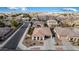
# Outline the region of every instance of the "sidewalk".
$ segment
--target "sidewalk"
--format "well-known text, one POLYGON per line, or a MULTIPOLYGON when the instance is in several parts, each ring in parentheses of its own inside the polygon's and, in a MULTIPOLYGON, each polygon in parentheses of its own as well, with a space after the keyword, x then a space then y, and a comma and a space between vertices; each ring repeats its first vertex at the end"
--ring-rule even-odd
POLYGON ((55 45, 55 39, 53 38, 51 39, 47 39, 44 43, 44 49, 47 50, 56 50, 55 45))
POLYGON ((75 50, 72 44, 71 46, 71 43, 63 40, 62 40, 62 44, 64 44, 62 46, 64 50, 75 50))

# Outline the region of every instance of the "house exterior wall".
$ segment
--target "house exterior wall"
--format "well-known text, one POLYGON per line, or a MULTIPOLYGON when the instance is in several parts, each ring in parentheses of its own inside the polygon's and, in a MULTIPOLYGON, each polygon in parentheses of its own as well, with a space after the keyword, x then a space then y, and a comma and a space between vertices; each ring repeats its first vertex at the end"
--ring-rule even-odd
POLYGON ((57 44, 62 45, 62 40, 68 41, 67 40, 69 39, 68 36, 62 36, 56 33, 55 37, 56 39, 57 44))
MULTIPOLYGON (((47 39, 43 36, 32 36, 32 40, 44 40, 47 39)), ((52 35, 51 34, 50 39, 52 39, 52 35)))
POLYGON ((70 41, 77 42, 79 39, 79 37, 70 37, 69 40, 70 41), (72 40, 70 39, 72 38, 72 40))
POLYGON ((45 39, 44 36, 32 36, 32 40, 44 40, 45 39))

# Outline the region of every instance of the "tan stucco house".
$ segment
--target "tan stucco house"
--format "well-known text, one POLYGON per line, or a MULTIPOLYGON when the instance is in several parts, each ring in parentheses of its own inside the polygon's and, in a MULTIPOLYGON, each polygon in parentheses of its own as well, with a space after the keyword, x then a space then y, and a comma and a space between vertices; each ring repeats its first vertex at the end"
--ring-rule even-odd
POLYGON ((57 21, 55 20, 49 20, 48 19, 47 24, 50 28, 52 28, 58 25, 57 21))
POLYGON ((32 35, 32 40, 45 40, 49 38, 52 38, 52 32, 51 34, 50 28, 46 27, 38 27, 40 28, 35 28, 32 35))
POLYGON ((79 41, 79 28, 73 28, 75 27, 71 28, 67 27, 64 28, 60 27, 56 27, 54 30, 55 34, 55 38, 58 44, 63 44, 61 43, 62 41, 63 40, 68 41, 73 40, 71 41, 75 42, 79 41))

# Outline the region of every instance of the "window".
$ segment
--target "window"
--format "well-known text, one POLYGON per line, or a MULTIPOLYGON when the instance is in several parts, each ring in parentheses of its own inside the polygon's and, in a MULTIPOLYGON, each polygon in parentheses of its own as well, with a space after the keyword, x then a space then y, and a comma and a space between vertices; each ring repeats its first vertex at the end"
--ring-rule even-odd
POLYGON ((74 43, 76 40, 76 38, 74 38, 74 43))
POLYGON ((45 36, 45 38, 50 38, 50 36, 45 36))
POLYGON ((37 37, 37 40, 39 40, 39 37, 37 37))
POLYGON ((74 38, 69 39, 72 41, 73 39, 74 38))
POLYGON ((36 40, 36 37, 34 37, 34 40, 36 40))
POLYGON ((42 27, 39 25, 37 25, 37 27, 42 27))
POLYGON ((41 39, 42 41, 42 38, 41 39))
POLYGON ((71 39, 68 41, 73 42, 73 38, 69 38, 71 39))
POLYGON ((76 41, 79 42, 79 39, 76 41))

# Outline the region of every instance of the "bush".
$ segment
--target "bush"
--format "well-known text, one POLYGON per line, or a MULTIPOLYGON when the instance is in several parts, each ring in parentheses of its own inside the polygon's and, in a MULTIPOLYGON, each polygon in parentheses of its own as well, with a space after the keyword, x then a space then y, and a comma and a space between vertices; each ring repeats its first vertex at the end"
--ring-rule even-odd
POLYGON ((45 23, 44 26, 47 27, 49 26, 45 23))
POLYGON ((4 23, 0 21, 0 27, 4 27, 6 25, 4 23))
POLYGON ((30 28, 28 32, 29 35, 32 35, 34 28, 30 28))
POLYGON ((11 24, 13 27, 17 27, 19 23, 15 20, 11 20, 11 24))

